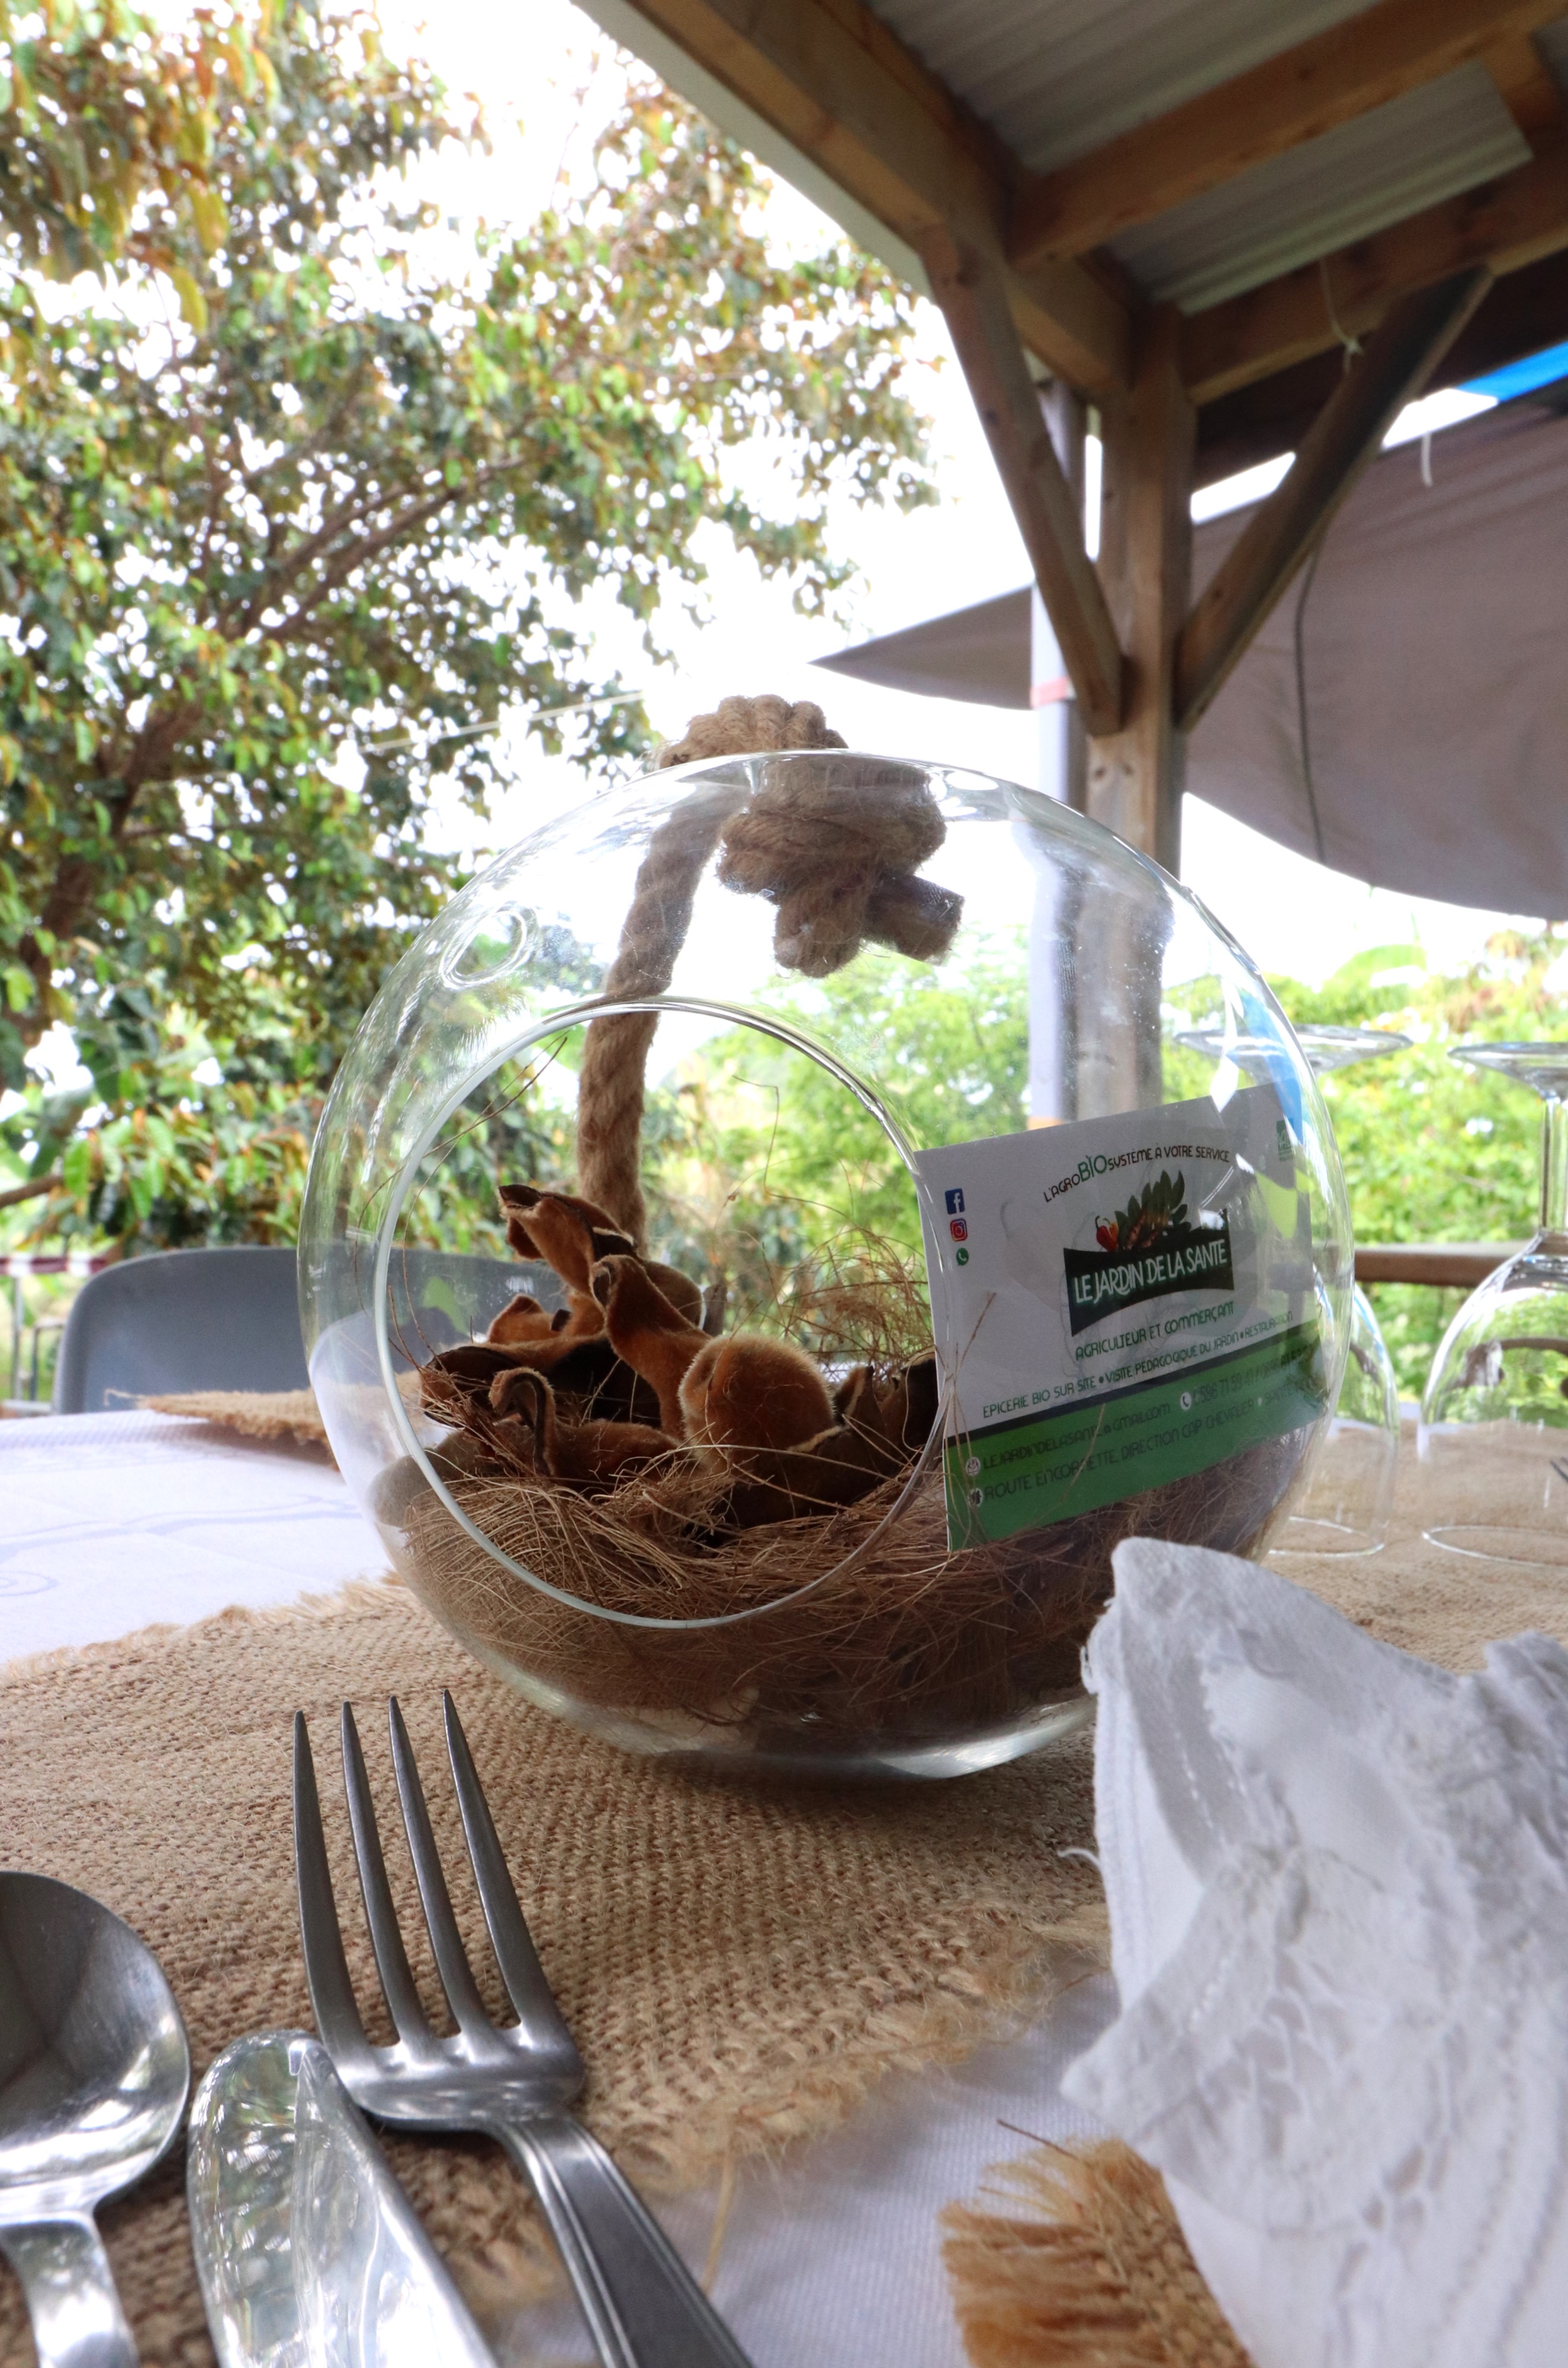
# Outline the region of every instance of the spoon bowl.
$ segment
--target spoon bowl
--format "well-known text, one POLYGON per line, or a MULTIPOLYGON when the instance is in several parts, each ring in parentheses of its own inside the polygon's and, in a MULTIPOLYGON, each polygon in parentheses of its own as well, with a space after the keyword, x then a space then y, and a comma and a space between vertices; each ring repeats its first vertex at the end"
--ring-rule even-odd
POLYGON ((92 2217, 96 2204, 142 2178, 169 2145, 179 2128, 189 2083, 189 2053, 178 2009, 156 1960, 130 1927, 84 1893, 45 1876, 5 1871, 0 1873, 0 2247, 24 2281, 43 2368, 114 2368, 135 2358, 92 2217))

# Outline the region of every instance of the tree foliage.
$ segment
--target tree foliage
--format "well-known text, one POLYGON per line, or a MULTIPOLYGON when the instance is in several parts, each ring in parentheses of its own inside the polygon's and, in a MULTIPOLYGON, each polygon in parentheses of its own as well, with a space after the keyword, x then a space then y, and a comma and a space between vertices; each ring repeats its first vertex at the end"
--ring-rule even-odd
MULTIPOLYGON (((1541 1107, 1526 1087, 1449 1059, 1450 1048, 1465 1040, 1562 1040, 1568 1036, 1568 993, 1560 975, 1568 940, 1551 929, 1532 937, 1508 931, 1493 938, 1481 960, 1450 975, 1432 973, 1420 945, 1390 946, 1364 952, 1316 989, 1283 977, 1270 981, 1291 1019, 1340 1024, 1381 1023, 1415 1038, 1410 1051, 1340 1071, 1324 1081, 1324 1091, 1348 1180, 1355 1235, 1359 1241, 1507 1241, 1527 1238, 1539 1219, 1541 1107)), ((1406 1396, 1419 1397, 1437 1340, 1463 1295, 1411 1286, 1378 1285, 1370 1289, 1406 1396)))
MULTIPOLYGON (((216 1111, 215 1087, 189 1088, 190 1044, 230 1090, 288 1098, 301 1131, 354 1024, 408 936, 457 884, 457 867, 428 844, 432 787, 447 780, 479 812, 504 769, 494 727, 522 713, 558 748, 561 712, 609 693, 569 603, 607 579, 653 638, 662 598, 703 578, 702 533, 716 526, 810 608, 830 601, 847 573, 828 545, 830 497, 926 499, 919 423, 898 389, 911 307, 895 282, 843 246, 797 264, 776 259, 756 220, 762 185, 746 156, 655 87, 638 86, 601 142, 597 180, 524 231, 482 231, 460 277, 432 267, 431 218, 397 175, 462 130, 427 71, 385 55, 370 17, 292 0, 149 73, 147 27, 126 11, 69 19, 56 0, 51 110, 39 97, 32 185, 60 185, 59 221, 93 243, 108 157, 142 96, 149 120, 118 204, 123 301, 46 309, 26 266, 77 256, 64 230, 10 231, 9 280, 0 288, 0 1084, 14 1095, 6 1136, 18 1181, 62 1177, 34 1231, 141 1227, 162 1194, 85 1191, 83 1155, 63 1156, 90 1109, 101 1153, 122 1119, 164 1120, 216 1111), (70 1027, 95 1082, 71 1112, 30 1083, 25 1052, 55 1021, 70 1027), (727 453, 759 438, 778 453, 776 515, 737 493, 727 453), (88 62, 88 22, 113 28, 88 62)), ((590 767, 625 762, 645 736, 637 712, 599 704, 574 747, 590 767)), ((193 1194, 187 1230, 231 1233, 246 1201, 193 1194)))
MULTIPOLYGON (((706 1265, 726 1272, 742 1307, 761 1308, 795 1261, 856 1258, 870 1246, 917 1276, 924 1266, 916 1196, 899 1153, 876 1117, 820 1064, 757 1030, 741 1029, 707 1048, 698 1075, 676 1075, 653 1099, 647 1139, 660 1254, 698 1272, 706 1265)), ((847 1051, 860 1076, 874 1080, 899 1128, 915 1149, 1015 1130, 1024 1125, 1028 1069, 1028 1017, 1024 968, 1010 939, 967 939, 961 964, 918 972, 898 957, 869 948, 849 970, 774 998, 769 1008, 782 1020, 847 1051)))
POLYGON ((221 246, 227 223, 213 165, 224 117, 270 89, 275 73, 266 47, 238 14, 203 12, 177 34, 162 29, 119 0, 42 0, 24 8, 0 0, 0 228, 11 256, 58 281, 128 259, 176 272, 184 268, 181 250, 192 241, 206 254, 221 246))

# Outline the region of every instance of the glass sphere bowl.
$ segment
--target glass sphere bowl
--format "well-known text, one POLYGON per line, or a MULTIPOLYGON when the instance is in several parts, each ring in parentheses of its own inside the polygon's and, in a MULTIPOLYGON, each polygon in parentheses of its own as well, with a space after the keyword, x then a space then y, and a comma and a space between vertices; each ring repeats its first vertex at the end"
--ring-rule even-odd
MULTIPOLYGON (((1188 893, 1104 829, 1030 790, 960 769, 832 751, 705 761, 650 775, 582 803, 490 864, 410 946, 369 1010, 334 1084, 312 1153, 299 1251, 309 1372, 338 1464, 408 1585, 469 1650, 532 1701, 625 1748, 796 1775, 956 1775, 1048 1745, 1086 1717, 1080 1649, 1111 1587, 1110 1550, 1132 1532, 1260 1554, 1324 1431, 1344 1372, 1353 1264, 1346 1193, 1331 1129, 1310 1066, 1256 969, 1188 893), (1299 1419, 1193 1477, 1129 1461, 1113 1502, 1047 1517, 997 1543, 966 1529, 960 1365, 948 1285, 969 1253, 921 1154, 984 1143, 1051 1170, 1077 1161, 1083 1122, 1184 1104, 1183 1125, 1219 1124, 1243 1093, 1268 1154, 1190 1174, 1244 1241, 1292 1244, 1290 1316, 1312 1350, 1299 1419), (858 1501, 735 1529, 692 1477, 702 1453, 687 1445, 610 1485, 503 1472, 431 1395, 428 1370, 490 1372, 489 1326, 525 1292, 530 1326, 560 1328, 613 1266, 585 1285, 508 1245, 498 1185, 582 1191, 575 1141, 585 1044, 609 1020, 647 1057, 640 1159, 647 1226, 637 1246, 687 1307, 680 1323, 795 1342, 842 1396, 861 1371, 914 1396, 923 1371, 937 1411, 898 1470, 858 1501), (834 890, 805 921, 790 898, 735 880, 728 818, 778 807, 818 817, 806 836, 834 890), (859 838, 918 810, 921 839, 902 882, 850 861, 859 838), (1219 1029, 1212 1052, 1181 1042, 1198 1023, 1219 1029)), ((1066 1315, 1030 1302, 1061 1358, 1066 1315)))

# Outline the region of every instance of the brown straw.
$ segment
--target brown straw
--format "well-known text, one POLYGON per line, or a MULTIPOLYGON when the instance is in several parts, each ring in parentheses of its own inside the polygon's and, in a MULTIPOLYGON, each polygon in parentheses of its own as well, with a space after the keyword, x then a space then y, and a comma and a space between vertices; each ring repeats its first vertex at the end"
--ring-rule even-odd
POLYGON ((963 2340, 974 2368, 1250 2368, 1250 2362, 1211 2296, 1192 2258, 1159 2174, 1121 2144, 1108 2141, 1075 2152, 1050 2146, 987 2175, 1004 2192, 984 2209, 955 2204, 942 2214, 943 2252, 963 2340))

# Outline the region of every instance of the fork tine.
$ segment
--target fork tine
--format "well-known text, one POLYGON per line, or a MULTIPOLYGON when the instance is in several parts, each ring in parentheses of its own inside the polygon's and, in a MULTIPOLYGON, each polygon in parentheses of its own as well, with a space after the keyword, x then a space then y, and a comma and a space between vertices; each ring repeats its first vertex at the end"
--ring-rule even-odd
POLYGON ((499 1969, 514 2005, 525 2027, 548 2016, 553 2037, 566 2036, 566 2029, 545 1975, 521 1907, 453 1700, 448 1691, 443 1695, 446 1738, 458 1798, 476 1883, 499 1969))
POLYGON ((307 1725, 303 1713, 296 1712, 294 1723, 294 1839, 302 1947, 308 1986, 320 2037, 335 2061, 340 2055, 369 2049, 355 1999, 335 1903, 307 1725))
POLYGON ((405 2041, 430 2037, 430 2027, 415 1987, 391 1894, 364 1759, 350 1704, 345 1701, 342 1710, 342 1752, 345 1782, 361 1891, 383 1993, 400 2037, 405 2041))
POLYGON ((493 2028, 478 1992, 451 1907, 419 1776, 401 1710, 395 1696, 389 1699, 389 1722, 395 1775, 411 1855, 437 1969, 455 2019, 464 2032, 473 2033, 493 2028))

